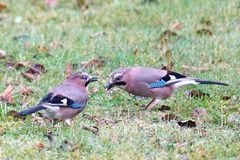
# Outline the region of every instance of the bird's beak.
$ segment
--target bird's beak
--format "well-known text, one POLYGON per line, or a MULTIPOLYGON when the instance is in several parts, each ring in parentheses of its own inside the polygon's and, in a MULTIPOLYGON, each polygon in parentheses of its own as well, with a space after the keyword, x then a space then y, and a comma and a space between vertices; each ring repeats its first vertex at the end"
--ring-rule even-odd
POLYGON ((109 83, 108 82, 105 86, 105 90, 109 90, 115 86, 118 85, 119 86, 126 85, 126 82, 122 81, 119 82, 109 83))
POLYGON ((89 79, 89 82, 93 82, 98 81, 98 77, 94 77, 96 76, 92 77, 89 79))
POLYGON ((109 90, 115 86, 117 84, 115 83, 107 83, 105 86, 105 90, 109 90))

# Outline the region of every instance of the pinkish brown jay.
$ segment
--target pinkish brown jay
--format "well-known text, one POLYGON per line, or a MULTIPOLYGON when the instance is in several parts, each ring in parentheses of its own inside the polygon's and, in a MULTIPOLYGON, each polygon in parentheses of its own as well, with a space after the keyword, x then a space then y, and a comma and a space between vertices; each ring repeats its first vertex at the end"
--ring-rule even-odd
POLYGON ((97 77, 91 77, 86 73, 80 72, 72 75, 68 78, 61 84, 53 88, 36 106, 30 108, 25 110, 18 113, 19 116, 25 116, 36 112, 42 110, 46 111, 43 115, 49 119, 54 120, 59 120, 63 121, 67 124, 70 125, 70 120, 77 115, 85 108, 87 101, 87 88, 86 90, 87 85, 91 82, 98 81, 97 77))
POLYGON ((144 67, 130 67, 128 68, 122 68, 118 69, 111 74, 109 83, 105 87, 106 90, 108 90, 115 86, 117 86, 122 89, 136 96, 149 97, 153 99, 145 108, 149 110, 151 109, 162 100, 166 99, 172 95, 174 91, 183 86, 190 85, 195 84, 193 85, 202 84, 211 84, 229 86, 224 83, 204 80, 188 77, 178 73, 170 71, 159 69, 144 67))

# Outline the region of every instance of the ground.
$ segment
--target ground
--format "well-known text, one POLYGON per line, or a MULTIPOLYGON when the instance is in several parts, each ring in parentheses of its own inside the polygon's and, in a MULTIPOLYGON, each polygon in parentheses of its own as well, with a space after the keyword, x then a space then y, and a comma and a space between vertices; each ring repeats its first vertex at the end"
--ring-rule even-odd
POLYGON ((239 37, 240 27, 240 2, 236 0, 209 1, 187 0, 126 1, 111 0, 103 1, 99 0, 86 2, 83 6, 77 6, 75 1, 60 0, 55 8, 48 7, 44 1, 26 0, 3 0, 1 4, 7 4, 6 8, 0 9, 0 49, 6 52, 6 57, 0 58, 0 93, 10 84, 14 85, 13 98, 13 103, 9 104, 4 101, 0 102, 0 159, 7 159, 147 159, 240 159, 240 146, 239 119, 240 113, 239 83, 240 63, 239 37), (160 68, 170 62, 173 64, 172 70, 203 79, 216 80, 230 84, 230 86, 191 86, 180 89, 173 97, 163 102, 166 105, 172 107, 167 111, 159 111, 161 104, 150 111, 142 110, 141 106, 147 104, 151 99, 140 99, 119 90, 110 93, 106 93, 103 86, 107 81, 110 73, 117 68, 127 66, 146 66, 160 68), (11 110, 21 110, 35 104, 55 85, 63 81, 65 77, 66 63, 75 64, 74 71, 81 70, 100 77, 100 81, 89 85, 89 101, 85 110, 74 119, 73 125, 69 127, 62 123, 58 123, 54 126, 48 122, 36 124, 30 115, 26 120, 16 120, 7 114, 11 110), (25 67, 18 69, 7 69, 6 64, 10 59, 16 61, 38 63, 44 65, 46 71, 41 74, 39 80, 29 81, 21 76, 21 72, 27 71, 25 67), (191 128, 179 126, 175 121, 167 122, 163 121, 161 117, 168 113, 175 114, 183 120, 194 120, 198 126, 191 128), (203 98, 190 98, 185 95, 185 90, 198 89, 211 96, 203 98), (204 108, 208 112, 203 117, 193 118, 192 111, 196 108, 204 108), (81 129, 83 125, 88 125, 96 126, 99 130, 98 136, 87 130, 81 129), (93 63, 93 66, 79 65, 90 61, 94 58, 104 60, 103 66, 93 63), (22 96, 19 90, 26 86, 32 88, 33 92, 30 96, 22 96), (55 142, 49 150, 49 141, 45 135, 47 132, 51 132, 55 142), (197 67, 194 69, 183 69, 183 65, 197 67), (86 114, 96 118, 87 118, 86 114), (224 95, 231 99, 224 100, 224 95), (102 123, 95 123, 101 119, 102 123), (23 101, 29 104, 22 105, 23 101))

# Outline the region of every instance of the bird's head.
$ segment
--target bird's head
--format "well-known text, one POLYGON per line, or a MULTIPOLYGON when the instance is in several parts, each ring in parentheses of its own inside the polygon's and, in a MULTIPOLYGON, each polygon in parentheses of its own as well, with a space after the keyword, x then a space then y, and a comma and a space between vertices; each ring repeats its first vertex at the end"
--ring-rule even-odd
POLYGON ((90 75, 84 72, 78 72, 76 73, 71 75, 67 80, 69 80, 77 82, 79 84, 86 86, 90 83, 93 82, 98 81, 98 78, 94 76, 90 76, 90 75))
POLYGON ((126 79, 127 79, 126 75, 127 77, 126 72, 127 72, 129 68, 121 68, 111 73, 109 82, 105 85, 105 89, 108 90, 110 90, 112 87, 117 86, 121 88, 125 88, 123 87, 127 84, 126 79))

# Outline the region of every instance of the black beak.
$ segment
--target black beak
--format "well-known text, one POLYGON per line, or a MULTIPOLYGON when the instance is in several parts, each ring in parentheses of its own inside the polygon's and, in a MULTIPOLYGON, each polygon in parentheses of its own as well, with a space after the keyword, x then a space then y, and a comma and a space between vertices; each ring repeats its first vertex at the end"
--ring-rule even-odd
POLYGON ((86 86, 91 82, 93 82, 98 81, 98 77, 92 77, 85 83, 85 87, 86 86))
POLYGON ((92 77, 89 79, 89 82, 93 82, 98 81, 98 77, 94 77, 96 76, 92 77))
POLYGON ((115 86, 117 84, 115 83, 107 83, 105 86, 105 90, 109 90, 115 86))
POLYGON ((107 83, 105 86, 105 90, 110 90, 112 88, 116 85, 120 86, 121 85, 126 85, 126 82, 122 81, 118 82, 112 83, 107 83))

